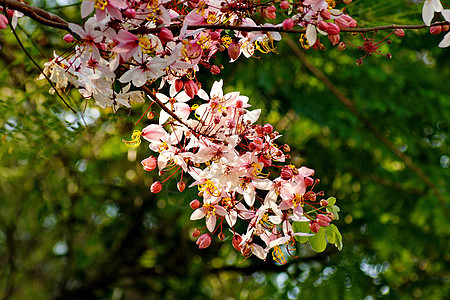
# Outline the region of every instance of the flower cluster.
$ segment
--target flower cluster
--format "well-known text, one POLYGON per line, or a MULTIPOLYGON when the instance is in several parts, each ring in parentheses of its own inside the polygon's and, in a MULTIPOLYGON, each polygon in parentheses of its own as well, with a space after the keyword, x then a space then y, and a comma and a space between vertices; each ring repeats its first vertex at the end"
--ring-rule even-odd
MULTIPOLYGON (((180 172, 182 179, 187 172, 195 181, 189 186, 198 188, 200 200, 194 200, 189 204, 193 210, 191 220, 205 219, 205 228, 194 230, 193 234, 200 248, 209 247, 213 235, 217 235, 220 240, 225 240, 227 231, 224 227, 228 227, 232 234, 232 245, 246 257, 252 254, 263 260, 272 248, 274 259, 278 262, 284 262, 284 256, 279 246, 285 245, 288 252, 294 248, 296 241, 295 237, 315 235, 322 227, 328 227, 335 216, 331 211, 338 208, 320 197, 325 193, 312 191, 318 180, 313 180, 314 170, 304 167, 297 167, 288 161, 290 148, 287 144, 279 146, 275 142, 280 136, 269 123, 263 126, 255 124, 260 114, 260 110, 249 110, 249 99, 238 92, 223 94, 223 81, 217 81, 208 95, 202 88, 197 93, 198 99, 194 101, 183 91, 178 92, 175 83, 171 87, 170 98, 158 92, 155 97, 169 106, 172 114, 161 114, 158 124, 150 124, 140 132, 135 132, 134 142, 141 137, 149 142, 150 149, 158 153, 157 157, 151 156, 142 161, 143 168, 148 171, 158 168, 160 174, 171 173, 164 182, 157 181, 152 184, 151 191, 155 193, 160 192, 165 181, 180 172), (302 222, 309 224, 309 228, 303 232, 296 232, 291 224, 302 222), (187 104, 201 100, 201 104, 187 104), (238 225, 239 220, 244 225, 238 225)), ((181 192, 186 185, 181 179, 177 185, 181 192)))

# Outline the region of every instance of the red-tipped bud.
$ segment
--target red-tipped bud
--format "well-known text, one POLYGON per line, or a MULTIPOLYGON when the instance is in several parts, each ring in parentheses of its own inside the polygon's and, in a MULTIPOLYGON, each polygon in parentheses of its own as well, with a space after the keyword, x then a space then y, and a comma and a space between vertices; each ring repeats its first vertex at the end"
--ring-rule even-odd
POLYGON ((325 9, 320 12, 321 17, 325 20, 329 20, 331 18, 331 14, 329 10, 325 9))
POLYGON ((141 161, 142 167, 143 165, 144 170, 149 171, 151 171, 155 169, 157 165, 157 159, 155 157, 151 156, 141 161))
POLYGON ((316 222, 313 222, 309 223, 310 230, 315 233, 317 233, 320 229, 320 225, 316 222))
POLYGON ((212 239, 210 235, 211 234, 203 234, 197 239, 196 243, 199 247, 199 249, 203 249, 209 247, 211 243, 212 239))
POLYGON ((318 216, 317 214, 316 221, 321 220, 328 223, 332 221, 331 220, 328 216, 321 214, 319 214, 318 216))
POLYGON ((220 241, 224 241, 225 239, 225 234, 221 232, 221 233, 218 234, 218 237, 220 241))
POLYGON ((185 182, 181 181, 177 183, 177 189, 181 192, 183 192, 186 186, 185 182))
POLYGON ((193 230, 192 235, 194 237, 199 237, 201 233, 201 231, 200 230, 196 228, 196 229, 193 230))
POLYGON ((394 34, 398 37, 403 37, 405 34, 403 29, 396 29, 394 32, 394 34))
POLYGON ((280 177, 285 180, 290 180, 293 176, 293 174, 292 169, 288 166, 284 166, 281 172, 280 177))
POLYGON ((340 42, 338 46, 338 50, 340 51, 344 51, 346 48, 346 44, 342 42, 340 42))
POLYGON ((234 41, 229 45, 228 50, 228 54, 231 60, 234 61, 240 56, 240 46, 238 42, 236 41, 234 41))
POLYGON ((321 200, 319 201, 321 202, 319 202, 321 206, 325 207, 326 206, 328 205, 328 201, 323 199, 321 200))
POLYGON ((334 20, 336 25, 341 29, 345 29, 349 27, 350 27, 350 25, 348 21, 344 18, 342 17, 340 17, 334 20))
POLYGON ((183 89, 184 84, 182 80, 181 79, 177 79, 175 82, 175 89, 177 92, 181 91, 182 87, 183 89))
POLYGON ((159 33, 159 37, 162 42, 165 43, 170 42, 168 41, 173 41, 174 37, 173 38, 173 34, 169 29, 165 28, 162 28, 159 33))
POLYGON ((440 34, 442 31, 442 26, 431 26, 430 29, 430 33, 434 35, 440 34))
POLYGON ((147 113, 147 119, 151 120, 155 117, 155 113, 151 111, 147 113))
POLYGON ((196 209, 200 207, 200 203, 199 200, 196 199, 190 202, 190 206, 192 209, 196 209))
POLYGON ((221 71, 221 69, 216 65, 212 65, 210 69, 210 72, 214 75, 216 75, 220 73, 221 71))
POLYGON ((324 21, 320 21, 317 26, 317 28, 323 31, 327 31, 328 25, 328 23, 324 21))
POLYGON ((363 64, 363 60, 362 59, 358 59, 357 58, 356 63, 357 66, 361 66, 363 64))
POLYGON ((330 35, 329 33, 328 38, 332 44, 333 45, 334 45, 338 44, 340 40, 340 35, 338 34, 334 35, 330 35))
POLYGON ((136 16, 136 10, 131 8, 127 8, 125 11, 125 13, 124 13, 126 17, 132 19, 130 18, 135 18, 136 16))
POLYGON ((348 4, 352 3, 352 0, 343 0, 344 3, 348 5, 348 4))
POLYGON ((191 79, 184 84, 184 89, 187 95, 191 98, 192 98, 196 95, 197 95, 199 88, 197 84, 191 79))
POLYGON ((293 20, 290 18, 286 19, 282 22, 283 29, 284 28, 285 29, 292 29, 294 26, 295 25, 293 20))
POLYGON ((151 185, 150 190, 153 193, 159 193, 162 189, 162 184, 158 181, 156 181, 151 185))
POLYGON ((290 152, 291 150, 290 146, 288 144, 284 144, 282 147, 282 150, 285 152, 290 152))
POLYGON ((255 132, 259 135, 257 136, 262 136, 263 134, 263 127, 261 125, 257 124, 255 127, 255 132))
POLYGON ((312 186, 314 184, 314 180, 310 177, 305 177, 304 180, 305 185, 308 186, 312 186))
POLYGON ((66 34, 63 38, 63 40, 67 43, 72 43, 74 40, 73 36, 70 34, 66 34))
POLYGON ((273 6, 269 6, 266 10, 266 14, 267 18, 271 19, 275 19, 276 17, 276 7, 272 5, 273 6))
POLYGON ((263 127, 263 129, 264 133, 269 134, 273 132, 273 126, 270 124, 265 124, 263 127))
POLYGON ((280 4, 280 8, 283 9, 288 9, 290 6, 289 2, 285 0, 283 0, 280 4))
POLYGON ((327 23, 327 28, 326 30, 329 35, 335 35, 339 34, 340 30, 340 29, 337 24, 331 23, 327 23))
POLYGON ((242 241, 242 240, 241 236, 237 235, 234 235, 232 240, 232 244, 235 249, 240 252, 241 251, 241 247, 240 245, 242 241))

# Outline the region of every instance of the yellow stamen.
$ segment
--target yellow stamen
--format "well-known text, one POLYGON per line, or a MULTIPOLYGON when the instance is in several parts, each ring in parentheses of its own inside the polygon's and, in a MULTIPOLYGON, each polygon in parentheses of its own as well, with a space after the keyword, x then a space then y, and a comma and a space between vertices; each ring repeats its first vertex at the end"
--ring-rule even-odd
POLYGON ((133 140, 129 141, 122 140, 127 146, 131 148, 135 148, 139 146, 141 142, 141 138, 142 132, 138 130, 134 130, 132 135, 132 139, 133 140))
POLYGON ((104 10, 108 4, 108 1, 106 0, 96 0, 95 6, 93 7, 100 9, 100 10, 104 10))
POLYGON ((273 248, 273 250, 272 255, 274 260, 279 263, 281 264, 285 264, 286 262, 284 254, 279 246, 278 245, 273 248))
POLYGON ((307 50, 311 47, 310 46, 307 40, 306 38, 305 40, 305 34, 301 34, 299 41, 300 41, 302 47, 307 50))

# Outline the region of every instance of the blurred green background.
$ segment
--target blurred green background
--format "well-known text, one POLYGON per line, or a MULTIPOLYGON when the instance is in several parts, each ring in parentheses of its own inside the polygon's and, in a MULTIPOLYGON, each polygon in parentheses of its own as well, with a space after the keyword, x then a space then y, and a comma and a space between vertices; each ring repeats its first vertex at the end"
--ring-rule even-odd
MULTIPOLYGON (((448 143, 450 112, 450 50, 436 47, 444 35, 432 36, 426 29, 408 31, 402 39, 391 36, 392 44, 382 46, 381 52, 393 54, 392 60, 380 55, 366 58, 362 66, 356 67, 355 60, 365 55, 352 46, 341 52, 324 40, 327 51, 310 50, 297 54, 285 41, 276 44, 278 53, 229 64, 226 56, 218 53, 216 61, 226 66, 221 75, 212 76, 205 71, 198 73, 208 92, 214 80, 224 79, 226 92, 238 90, 249 97, 253 107, 263 109, 259 123, 271 122, 283 135, 282 141, 291 145, 294 163, 315 169, 325 196, 336 196, 341 210, 340 219, 335 222, 343 234, 344 248, 340 252, 330 244, 324 253, 315 254, 306 243, 298 246, 299 259, 289 258, 286 265, 278 265, 269 256, 266 263, 252 257, 243 262, 228 240, 223 243, 215 239, 209 249, 199 250, 190 234, 201 221, 189 221, 191 210, 188 204, 196 195, 196 189, 176 190, 176 181, 166 184, 159 195, 152 195, 148 188, 158 174, 142 171, 140 160, 153 153, 144 144, 136 151, 125 146, 121 139, 129 139, 133 129, 142 129, 149 121, 134 125, 148 105, 135 106, 134 110, 104 111, 81 99, 76 90, 64 96, 79 114, 71 113, 58 98, 48 93, 49 83, 37 80, 39 73, 22 51, 8 29, 0 32, 0 213, 0 298, 5 299, 299 299, 449 299, 449 210, 450 155, 448 143), (324 83, 324 75, 354 107, 352 112, 331 92, 329 84, 324 83), (319 78, 310 71, 312 67, 322 73, 319 78), (311 68, 300 56, 304 52, 311 68)), ((354 1, 348 11, 362 26, 421 23, 421 5, 411 1, 354 1)), ((62 41, 63 31, 44 27, 24 17, 16 30, 26 48, 40 65, 52 58, 54 49, 60 54, 69 47, 62 41)), ((69 21, 80 22, 77 7, 59 2, 42 0, 31 3, 56 13, 69 21)), ((344 41, 357 45, 362 43, 361 36, 344 36, 344 41)), ((381 32, 374 37, 381 39, 390 32, 381 32)))

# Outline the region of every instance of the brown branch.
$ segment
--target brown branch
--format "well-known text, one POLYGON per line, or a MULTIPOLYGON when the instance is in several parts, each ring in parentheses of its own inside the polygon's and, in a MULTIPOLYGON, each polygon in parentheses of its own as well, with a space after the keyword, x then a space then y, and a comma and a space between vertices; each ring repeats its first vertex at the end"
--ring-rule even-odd
MULTIPOLYGON (((71 32, 68 26, 68 22, 56 15, 34 6, 29 5, 13 0, 0 0, 0 4, 5 4, 8 8, 22 12, 25 15, 44 25, 65 30, 71 32)), ((190 25, 186 28, 189 30, 205 29, 212 30, 232 30, 250 32, 274 32, 297 33, 305 33, 307 29, 285 29, 280 26, 275 27, 247 26, 235 26, 223 24, 216 25, 206 24, 201 25, 190 25)), ((351 28, 341 29, 341 32, 347 32, 352 33, 356 32, 363 33, 384 30, 407 29, 420 29, 430 27, 424 24, 414 25, 397 25, 393 24, 391 25, 379 26, 363 28, 351 28)), ((152 28, 131 30, 131 32, 139 32, 152 33, 159 32, 162 27, 160 28, 152 28)), ((180 29, 180 25, 172 25, 164 27, 170 30, 180 29)), ((429 25, 431 26, 450 25, 450 22, 440 22, 429 25)), ((181 15, 178 19, 183 19, 181 15)))
POLYGON ((444 197, 441 193, 438 188, 433 182, 407 155, 402 152, 368 120, 360 114, 352 100, 344 95, 321 70, 317 68, 309 61, 304 53, 299 49, 297 44, 289 37, 286 37, 286 43, 310 72, 323 82, 325 85, 347 109, 359 119, 367 129, 410 169, 415 173, 417 177, 427 185, 433 192, 440 203, 446 215, 448 215, 448 211, 446 205, 444 197))

